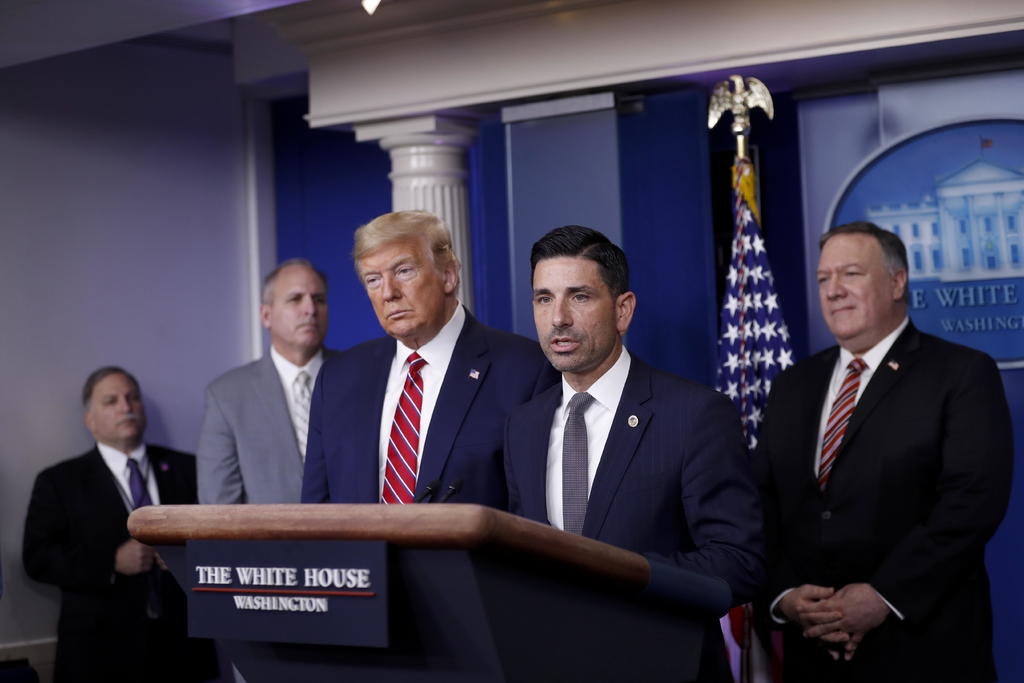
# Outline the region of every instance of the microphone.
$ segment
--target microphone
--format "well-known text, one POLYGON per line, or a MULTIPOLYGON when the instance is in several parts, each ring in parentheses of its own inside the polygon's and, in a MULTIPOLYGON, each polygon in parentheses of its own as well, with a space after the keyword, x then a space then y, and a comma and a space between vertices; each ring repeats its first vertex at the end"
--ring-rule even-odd
POLYGON ((414 498, 413 503, 420 503, 432 496, 441 485, 441 480, 435 479, 428 483, 420 494, 414 498))
POLYGON ((456 479, 449 485, 447 490, 438 502, 440 503, 444 503, 461 490, 463 483, 461 479, 456 479))

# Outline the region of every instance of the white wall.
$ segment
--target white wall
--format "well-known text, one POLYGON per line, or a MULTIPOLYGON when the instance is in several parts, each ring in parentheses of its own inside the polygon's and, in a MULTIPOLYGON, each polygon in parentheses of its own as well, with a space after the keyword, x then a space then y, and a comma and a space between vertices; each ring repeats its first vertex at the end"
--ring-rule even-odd
POLYGON ((136 45, 117 45, 0 70, 0 379, 0 545, 6 587, 0 603, 0 656, 24 642, 54 637, 59 593, 24 576, 20 555, 23 520, 31 487, 38 470, 89 449, 92 441, 82 425, 79 392, 87 373, 103 364, 121 364, 137 375, 142 385, 150 421, 146 440, 194 452, 202 413, 202 389, 211 378, 250 357, 251 304, 248 286, 243 108, 233 81, 231 55, 136 45))

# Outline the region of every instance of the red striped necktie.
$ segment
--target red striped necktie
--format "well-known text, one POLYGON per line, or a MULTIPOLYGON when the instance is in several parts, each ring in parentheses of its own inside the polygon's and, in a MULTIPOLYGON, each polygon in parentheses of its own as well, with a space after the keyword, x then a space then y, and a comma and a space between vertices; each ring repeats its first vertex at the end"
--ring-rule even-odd
POLYGON ((847 367, 847 372, 837 395, 833 402, 827 422, 822 444, 821 458, 818 470, 818 481, 819 487, 823 492, 826 487, 838 450, 855 407, 862 372, 867 366, 865 362, 858 358, 854 358, 847 367))
POLYGON ((396 410, 390 434, 384 483, 380 502, 390 504, 412 503, 416 486, 420 424, 420 418, 423 394, 423 380, 420 373, 426 361, 414 351, 408 358, 408 372, 396 410))

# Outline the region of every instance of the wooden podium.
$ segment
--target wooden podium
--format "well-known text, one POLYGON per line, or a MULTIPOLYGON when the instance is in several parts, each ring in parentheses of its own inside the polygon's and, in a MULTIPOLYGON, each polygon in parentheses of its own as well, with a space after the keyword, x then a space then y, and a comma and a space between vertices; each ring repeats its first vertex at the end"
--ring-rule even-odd
MULTIPOLYGON (((592 681, 689 681, 696 678, 704 625, 728 609, 729 593, 721 581, 658 565, 653 583, 651 566, 643 556, 486 507, 460 504, 413 505, 292 505, 156 506, 137 509, 128 520, 129 531, 137 540, 155 546, 186 593, 196 589, 196 568, 189 563, 185 545, 191 541, 249 542, 292 541, 338 544, 354 541, 386 542, 387 575, 387 645, 380 647, 238 640, 236 633, 214 633, 248 683, 339 681, 405 682, 592 681)), ((204 614, 190 614, 190 623, 202 622, 204 614)))

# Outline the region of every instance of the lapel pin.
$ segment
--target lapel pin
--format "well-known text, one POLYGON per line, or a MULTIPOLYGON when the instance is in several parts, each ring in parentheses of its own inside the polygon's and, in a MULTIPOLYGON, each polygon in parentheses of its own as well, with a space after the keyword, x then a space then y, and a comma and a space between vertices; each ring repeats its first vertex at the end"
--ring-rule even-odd
POLYGON ((639 423, 639 418, 635 415, 630 415, 628 418, 627 423, 631 428, 636 428, 639 423))
POLYGON ((900 366, 899 367, 899 363, 894 360, 890 360, 887 364, 893 371, 898 371, 900 366))
POLYGON ((470 379, 477 380, 479 379, 480 373, 477 369, 471 369, 468 375, 470 379))
POLYGON ((165 462, 161 462, 160 465, 160 470, 166 473, 169 469, 169 465, 165 462))

